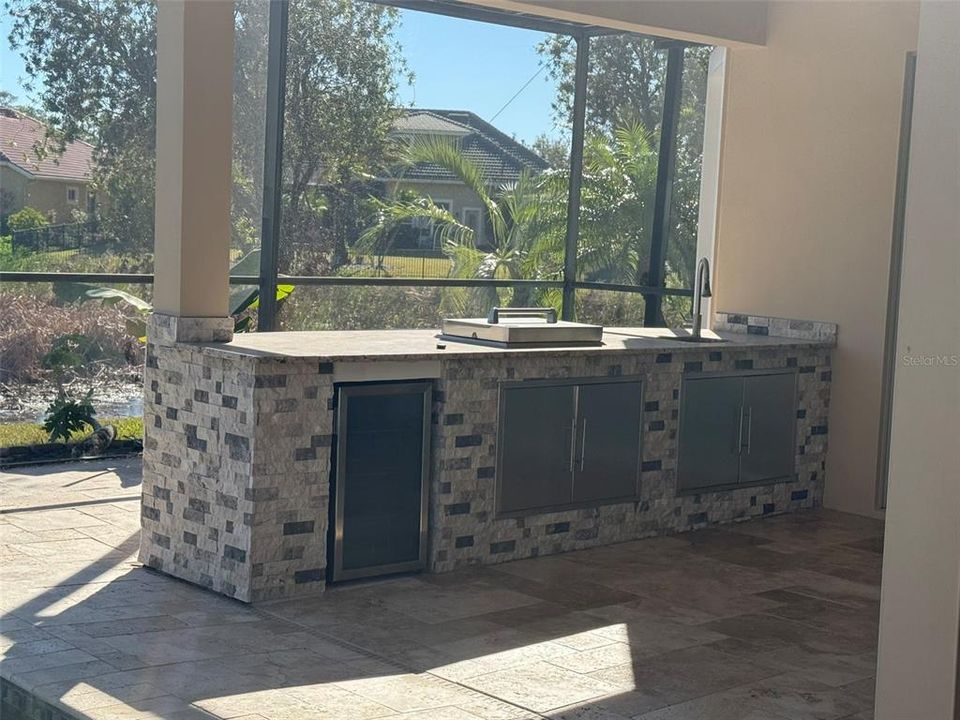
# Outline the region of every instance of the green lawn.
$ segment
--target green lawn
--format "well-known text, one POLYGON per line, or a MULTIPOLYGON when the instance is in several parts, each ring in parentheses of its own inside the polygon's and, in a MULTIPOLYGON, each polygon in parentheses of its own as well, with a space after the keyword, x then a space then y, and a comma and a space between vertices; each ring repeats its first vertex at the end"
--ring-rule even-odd
POLYGON ((378 258, 374 256, 360 256, 363 264, 357 265, 349 265, 340 271, 353 276, 375 276, 425 278, 444 278, 448 276, 451 268, 451 261, 445 257, 385 256, 382 260, 382 270, 377 267, 378 258))
MULTIPOLYGON (((31 423, 11 423, 9 424, 0 424, 0 447, 6 447, 45 443, 49 441, 49 437, 41 424, 31 423)), ((100 420, 101 424, 110 424, 115 426, 117 430, 117 439, 141 439, 143 435, 143 423, 142 418, 136 417, 128 418, 109 418, 100 420)), ((90 434, 89 430, 74 433, 70 442, 80 442, 90 434)))

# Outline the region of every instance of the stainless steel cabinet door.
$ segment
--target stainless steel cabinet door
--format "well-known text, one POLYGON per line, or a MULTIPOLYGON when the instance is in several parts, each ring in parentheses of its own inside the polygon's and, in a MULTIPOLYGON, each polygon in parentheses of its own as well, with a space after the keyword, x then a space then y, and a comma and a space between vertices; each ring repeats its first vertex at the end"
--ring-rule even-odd
POLYGON ((577 406, 578 410, 573 493, 574 503, 636 497, 639 468, 641 425, 641 386, 639 382, 610 382, 606 383, 585 383, 578 387, 577 406))
POLYGON ((750 483, 788 478, 793 475, 795 467, 796 443, 795 431, 796 423, 796 373, 785 373, 750 376, 744 379, 743 442, 741 450, 741 463, 740 482, 750 483))
POLYGON ((500 417, 497 507, 499 512, 505 513, 569 504, 572 496, 572 444, 575 385, 547 386, 528 386, 506 386, 501 389, 500 417))
POLYGON ((739 453, 741 408, 743 389, 743 377, 702 377, 685 379, 681 391, 681 400, 678 463, 678 488, 681 492, 704 488, 736 484, 739 479, 739 453))

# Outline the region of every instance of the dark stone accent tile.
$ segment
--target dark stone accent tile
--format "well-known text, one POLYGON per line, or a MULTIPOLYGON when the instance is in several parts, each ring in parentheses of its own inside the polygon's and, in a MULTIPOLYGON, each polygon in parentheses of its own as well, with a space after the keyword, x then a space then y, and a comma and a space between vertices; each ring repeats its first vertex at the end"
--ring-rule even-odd
POLYGON ((769 328, 765 326, 748 325, 747 330, 748 334, 755 335, 765 336, 769 334, 769 328))
POLYGON ((806 410, 804 409, 798 409, 797 412, 796 417, 799 419, 804 419, 806 416, 806 410))
POLYGON ((665 429, 665 421, 661 420, 656 420, 658 421, 653 421, 648 424, 648 431, 654 432, 657 431, 661 431, 665 429))
POLYGON ((216 491, 215 500, 216 505, 230 509, 237 509, 238 505, 238 498, 234 496, 226 494, 220 491, 216 491))
POLYGON ((205 523, 206 515, 201 511, 188 508, 184 508, 182 512, 182 518, 191 522, 195 522, 201 524, 205 523))
POLYGON ((798 369, 800 374, 805 374, 814 373, 816 369, 815 366, 811 366, 802 366, 798 369))
POLYGON ((751 507, 755 507, 757 504, 757 496, 751 496, 749 502, 751 507))
POLYGON ((662 469, 662 460, 651 460, 647 461, 643 461, 640 469, 644 472, 653 471, 657 471, 662 469))
POLYGON ((748 370, 753 369, 754 365, 752 359, 740 359, 735 361, 735 369, 740 370, 748 370))
POLYGON ((159 383, 157 380, 153 380, 150 384, 150 392, 154 392, 158 391, 159 387, 159 383))
POLYGON ((162 421, 160 416, 158 415, 154 415, 154 427, 157 428, 162 428, 162 421))
POLYGON ((305 546, 296 546, 294 547, 289 547, 284 549, 283 558, 285 560, 299 560, 303 558, 305 550, 305 546))
POLYGON ((228 533, 233 533, 234 531, 234 522, 230 520, 226 520, 224 530, 228 533))
POLYGON ((672 391, 672 398, 675 400, 679 399, 679 390, 680 389, 676 388, 672 391))
POLYGON ((607 376, 612 377, 617 377, 622 376, 622 365, 609 365, 607 371, 607 376))
POLYGON ((323 574, 321 569, 317 568, 315 569, 303 570, 294 572, 294 580, 295 584, 304 584, 312 582, 323 581, 323 574))
POLYGON ((644 412, 654 412, 659 411, 659 401, 649 401, 644 403, 644 412))
POLYGON ((444 425, 446 426, 459 425, 463 424, 464 419, 462 414, 448 414, 444 416, 444 425))
POLYGON ((688 525, 695 525, 706 524, 708 521, 708 512, 701 512, 688 515, 688 525))
POLYGON ((464 447, 480 446, 483 441, 482 435, 464 435, 455 437, 455 446, 459 448, 464 447))
POLYGON ((167 407, 165 411, 165 415, 167 419, 174 420, 178 420, 178 410, 175 408, 167 407))
POLYGON ((241 563, 246 563, 246 551, 228 544, 224 545, 223 557, 227 559, 234 560, 241 563))
POLYGON ((568 533, 570 529, 570 522, 565 521, 565 522, 550 523, 545 526, 545 533, 548 535, 568 533))
POLYGON ((273 388, 286 387, 287 383, 287 375, 282 374, 280 375, 259 375, 254 378, 254 388, 273 388))
POLYGON ((495 467, 491 466, 487 466, 478 468, 476 474, 477 479, 490 479, 495 477, 495 467))
POLYGON ((703 367, 702 361, 686 361, 683 365, 683 372, 698 372, 702 371, 703 367))
POLYGON ((184 429, 186 437, 186 444, 189 449, 194 449, 203 452, 207 452, 207 441, 197 437, 197 425, 185 425, 184 429))
POLYGON ((294 458, 295 461, 299 461, 316 460, 316 449, 312 447, 310 448, 301 448, 295 449, 294 458))
POLYGON ((227 395, 223 395, 221 399, 221 406, 227 408, 232 409, 236 409, 238 405, 238 398, 234 396, 227 395))
POLYGON ((820 375, 820 380, 826 382, 832 382, 832 371, 823 371, 820 375))
POLYGON ((433 402, 441 404, 445 402, 445 392, 438 390, 433 393, 433 402))
POLYGON ((748 325, 748 316, 739 314, 728 314, 727 317, 727 321, 729 324, 733 324, 748 325))
POLYGON ((798 366, 798 358, 794 357, 788 357, 786 360, 786 367, 791 368, 798 366))
POLYGON ((463 548, 472 547, 474 544, 474 538, 471 534, 466 536, 460 536, 455 538, 455 548, 463 548))
POLYGON ((656 357, 655 362, 659 364, 664 364, 672 362, 672 353, 658 353, 656 357))
POLYGON ((443 470, 462 470, 471 468, 472 462, 472 458, 468 456, 469 457, 453 458, 448 459, 443 462, 443 470))
POLYGON ((319 390, 317 386, 311 386, 304 388, 303 395, 304 399, 309 399, 313 400, 318 398, 318 390, 319 390))
POLYGON ((451 491, 451 482, 441 482, 439 488, 439 494, 449 494, 451 491))
POLYGON ((708 358, 710 362, 718 362, 722 361, 722 352, 717 351, 713 351, 708 353, 708 358))
POLYGON ((210 506, 209 502, 196 498, 190 497, 192 498, 188 498, 188 507, 191 509, 205 514, 210 512, 210 506))
POLYGON ((209 394, 207 391, 199 389, 195 389, 193 394, 193 398, 195 402, 205 403, 209 403, 209 394))
POLYGON ((163 403, 163 397, 162 393, 158 392, 157 391, 154 395, 154 400, 155 404, 160 405, 164 404, 163 403))
POLYGON ((764 515, 772 513, 775 511, 775 503, 764 503, 763 506, 762 511, 764 515))
POLYGON ((310 521, 306 521, 288 522, 283 524, 283 535, 309 534, 314 532, 315 524, 311 519, 310 521))
POLYGON ((183 542, 188 545, 195 546, 197 545, 197 535, 191 532, 187 531, 183 531, 183 542))
POLYGON ((808 490, 803 490, 799 491, 791 491, 791 500, 795 501, 807 499, 808 495, 808 490))
POLYGON ((166 549, 170 549, 170 537, 156 532, 152 532, 152 540, 154 544, 166 549))
POLYGON ((142 517, 150 520, 159 521, 160 517, 160 513, 159 509, 151 507, 144 505, 141 509, 141 513, 142 517))
POLYGON ((311 436, 311 447, 315 448, 324 447, 332 447, 332 434, 324 434, 322 435, 315 435, 311 436))
POLYGON ((208 365, 204 365, 201 367, 202 379, 208 380, 212 378, 212 368, 208 365))
POLYGON ((277 413, 283 413, 295 411, 298 405, 298 401, 293 398, 282 398, 275 401, 274 411, 277 413))
POLYGON ((334 367, 332 362, 320 362, 318 368, 318 373, 322 375, 328 375, 333 373, 334 367))
POLYGON ((244 488, 244 500, 255 502, 277 500, 279 496, 279 488, 275 487, 263 487, 259 488, 244 488))
POLYGON ((597 527, 592 528, 577 530, 574 535, 575 539, 579 541, 597 539, 599 532, 599 528, 597 527))
POLYGON ((812 426, 810 431, 812 435, 826 435, 828 432, 828 426, 824 424, 825 425, 820 425, 812 426))
POLYGON ((177 468, 181 467, 181 458, 180 456, 167 453, 161 453, 160 464, 168 467, 177 468))
POLYGON ((446 505, 445 508, 446 515, 461 515, 470 513, 471 505, 468 501, 464 503, 457 503, 446 505))
POLYGON ((153 486, 153 496, 161 500, 165 501, 169 501, 171 498, 171 493, 170 489, 157 486, 153 486))
POLYGON ((250 461, 249 438, 229 433, 224 433, 224 442, 228 448, 229 459, 243 461, 250 461))
POLYGON ((218 394, 222 394, 223 383, 220 381, 216 381, 215 386, 215 393, 218 394))
POLYGON ((492 555, 496 554, 509 553, 515 550, 516 541, 514 540, 495 542, 490 544, 490 554, 492 555))

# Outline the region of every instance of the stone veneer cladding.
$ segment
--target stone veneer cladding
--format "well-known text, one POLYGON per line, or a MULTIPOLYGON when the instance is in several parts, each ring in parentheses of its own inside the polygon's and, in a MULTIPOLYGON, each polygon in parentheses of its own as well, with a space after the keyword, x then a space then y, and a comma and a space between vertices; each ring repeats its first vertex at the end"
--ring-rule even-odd
POLYGON ((333 389, 330 366, 306 360, 257 359, 238 355, 229 359, 208 355, 189 345, 148 342, 145 381, 142 525, 140 559, 146 565, 247 602, 321 591, 325 575, 333 389))
MULTIPOLYGON (((443 572, 467 565, 494 563, 698 528, 822 504, 831 373, 829 346, 815 342, 769 348, 702 346, 670 352, 656 351, 503 355, 494 353, 443 361, 434 392, 428 571, 443 572), (495 518, 498 387, 502 379, 603 377, 641 375, 644 395, 642 471, 638 501, 510 518, 495 518), (797 473, 793 481, 694 495, 676 496, 677 439, 680 384, 684 373, 751 369, 796 368, 798 374, 797 473)), ((151 342, 147 351, 141 561, 150 566, 241 600, 253 601, 318 592, 324 588, 334 407, 333 364, 320 361, 206 353, 192 345, 151 342)))

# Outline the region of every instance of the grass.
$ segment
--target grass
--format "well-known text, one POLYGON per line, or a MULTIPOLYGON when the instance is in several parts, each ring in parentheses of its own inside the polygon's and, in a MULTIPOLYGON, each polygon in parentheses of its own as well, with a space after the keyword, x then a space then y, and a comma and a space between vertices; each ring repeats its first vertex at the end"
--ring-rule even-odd
MULTIPOLYGON (((8 424, 0 424, 0 447, 7 447, 45 443, 49 442, 49 435, 43 428, 41 424, 31 423, 12 423, 8 424)), ((143 420, 139 417, 129 417, 127 418, 109 418, 100 420, 102 425, 111 424, 117 429, 116 439, 120 440, 133 439, 143 439, 143 420)), ((91 431, 87 430, 74 433, 69 442, 73 443, 80 442, 89 435, 91 431)))
POLYGON ((359 256, 362 261, 362 265, 349 265, 341 269, 342 273, 357 276, 372 276, 426 278, 443 278, 448 277, 452 264, 449 258, 443 257, 426 257, 389 255, 382 258, 382 269, 377 266, 378 258, 374 256, 359 256))

